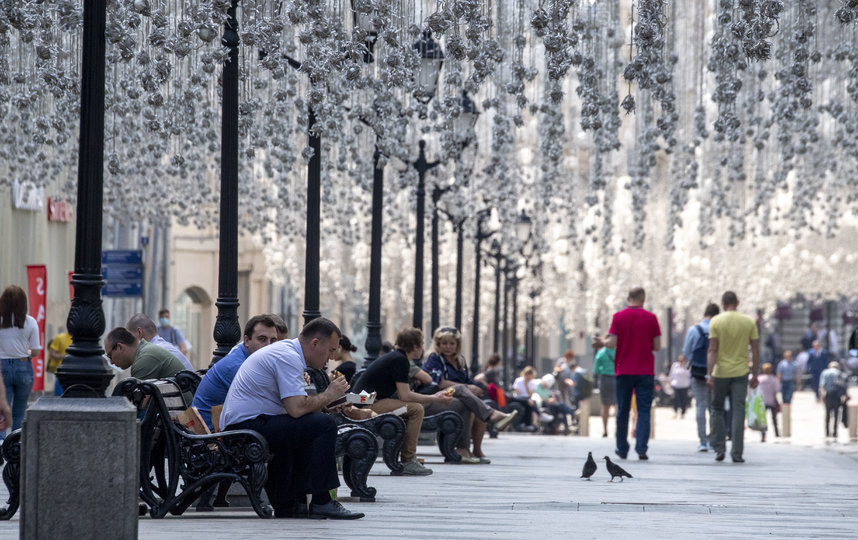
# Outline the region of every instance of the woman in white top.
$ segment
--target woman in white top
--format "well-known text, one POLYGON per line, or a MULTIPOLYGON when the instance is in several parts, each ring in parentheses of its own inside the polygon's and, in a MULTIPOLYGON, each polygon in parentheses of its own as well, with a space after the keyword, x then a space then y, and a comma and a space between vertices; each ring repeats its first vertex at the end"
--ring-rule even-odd
POLYGON ((35 319, 27 314, 28 303, 26 294, 19 286, 9 285, 0 296, 0 360, 3 383, 0 387, 0 432, 0 440, 5 436, 5 431, 10 425, 13 430, 20 429, 34 380, 34 375, 30 357, 41 349, 38 325, 35 319), (9 402, 14 406, 10 411, 9 402))
POLYGON ((679 412, 684 419, 689 402, 688 395, 688 391, 691 385, 691 374, 689 362, 682 354, 679 359, 672 364, 668 377, 674 392, 673 406, 675 419, 679 412))

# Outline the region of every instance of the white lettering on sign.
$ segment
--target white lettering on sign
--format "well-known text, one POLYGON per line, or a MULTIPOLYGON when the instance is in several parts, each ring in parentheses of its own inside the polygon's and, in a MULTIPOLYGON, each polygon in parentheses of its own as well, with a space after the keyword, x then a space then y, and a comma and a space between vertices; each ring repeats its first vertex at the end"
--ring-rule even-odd
POLYGON ((48 198, 48 221, 57 222, 71 222, 73 219, 73 206, 70 202, 60 199, 48 198))
POLYGON ((34 182, 26 181, 22 182, 16 179, 13 182, 12 190, 13 194, 13 207, 20 210, 42 211, 43 206, 43 194, 44 188, 36 186, 34 182))
POLYGON ((40 296, 44 296, 45 294, 45 286, 44 279, 40 277, 41 278, 37 278, 37 292, 40 296))

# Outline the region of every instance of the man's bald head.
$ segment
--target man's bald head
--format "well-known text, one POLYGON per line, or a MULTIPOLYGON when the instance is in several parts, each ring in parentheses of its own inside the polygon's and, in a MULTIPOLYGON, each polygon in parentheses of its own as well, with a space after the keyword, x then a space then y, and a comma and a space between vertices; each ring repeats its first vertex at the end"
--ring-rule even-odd
POLYGON ((132 334, 139 339, 141 338, 150 341, 157 333, 157 328, 154 322, 146 314, 138 313, 130 318, 126 325, 126 329, 132 334))

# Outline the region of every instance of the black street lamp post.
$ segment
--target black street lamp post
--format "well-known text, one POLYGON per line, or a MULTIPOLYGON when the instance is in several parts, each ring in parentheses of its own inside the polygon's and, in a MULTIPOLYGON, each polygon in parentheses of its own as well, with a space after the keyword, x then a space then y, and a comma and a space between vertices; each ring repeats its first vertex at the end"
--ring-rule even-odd
POLYGON ((320 245, 320 229, 321 153, 321 137, 314 131, 316 120, 314 111, 311 106, 308 111, 308 141, 313 153, 308 163, 307 176, 306 244, 305 253, 305 291, 303 319, 305 324, 322 315, 319 308, 320 296, 320 277, 319 273, 320 245))
POLYGON ((500 244, 497 240, 492 241, 491 256, 495 261, 494 263, 495 271, 495 288, 494 319, 493 346, 494 352, 503 352, 499 347, 500 327, 500 300, 502 265, 503 257, 500 244))
POLYGON ((481 243, 495 233, 492 231, 486 232, 482 229, 485 221, 489 214, 489 210, 483 210, 478 213, 477 228, 475 242, 475 264, 474 287, 474 299, 473 320, 472 343, 471 373, 474 377, 479 371, 479 340, 480 310, 480 289, 481 275, 482 253, 481 243))
MULTIPOLYGON (((305 254, 305 286, 303 318, 305 324, 322 315, 319 308, 320 298, 319 274, 320 246, 320 223, 321 217, 320 210, 321 172, 321 137, 314 129, 316 122, 315 112, 312 107, 308 106, 308 145, 313 151, 307 167, 307 196, 305 254)), ((300 71, 303 63, 283 53, 284 58, 292 69, 300 71)))
POLYGON ((512 341, 512 357, 511 364, 514 370, 518 368, 518 347, 517 324, 517 303, 519 276, 517 275, 518 265, 515 265, 512 270, 512 277, 507 279, 511 282, 512 294, 512 319, 511 323, 512 341))
MULTIPOLYGON (((380 153, 377 144, 374 154, 374 165, 372 211, 370 275, 369 306, 368 312, 365 365, 369 365, 377 358, 382 344, 381 333, 381 269, 383 182, 383 167, 380 163, 380 153)), ((414 98, 426 105, 434 96, 444 56, 440 47, 431 37, 431 31, 425 30, 420 40, 414 43, 412 48, 420 55, 420 66, 418 74, 417 88, 414 93, 414 98)))
POLYGON ((457 233, 457 248, 456 271, 455 309, 454 314, 455 327, 461 330, 462 318, 463 258, 464 230, 465 218, 462 218, 454 223, 454 229, 457 233))
POLYGON ((85 0, 83 12, 83 30, 80 126, 75 265, 71 283, 75 292, 66 324, 73 341, 57 374, 67 397, 82 397, 103 396, 113 376, 113 370, 106 365, 100 340, 106 326, 102 305, 101 290, 104 283, 101 271, 103 184, 105 49, 106 12, 104 0, 85 0))
POLYGON ((509 291, 510 287, 509 278, 506 267, 504 273, 503 301, 502 342, 502 354, 503 374, 504 388, 510 388, 512 371, 509 355, 508 340, 508 329, 509 291))
POLYGON ((419 157, 413 164, 418 174, 417 201, 415 256, 415 278, 414 291, 413 326, 422 330, 423 326, 423 284, 425 228, 425 179, 426 173, 440 164, 439 159, 431 162, 426 160, 425 151, 426 144, 424 140, 419 140, 419 157))
POLYGON ((238 25, 235 14, 238 0, 232 0, 223 32, 222 43, 228 50, 228 58, 223 67, 222 80, 222 121, 221 176, 219 246, 219 272, 217 306, 218 311, 213 334, 217 346, 213 354, 212 365, 224 357, 241 338, 241 330, 237 312, 239 302, 237 297, 238 281, 237 268, 238 260, 238 129, 239 83, 238 48, 239 44, 238 25))

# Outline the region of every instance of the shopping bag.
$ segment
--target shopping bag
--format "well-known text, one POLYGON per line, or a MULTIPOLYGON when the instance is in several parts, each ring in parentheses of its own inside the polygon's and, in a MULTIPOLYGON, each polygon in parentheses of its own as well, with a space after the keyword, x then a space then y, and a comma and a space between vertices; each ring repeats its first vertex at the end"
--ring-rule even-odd
POLYGON ((746 411, 747 422, 750 429, 763 432, 767 431, 766 410, 763 398, 762 391, 757 387, 749 390, 745 405, 746 411))

